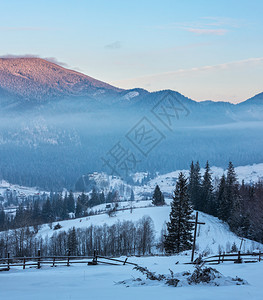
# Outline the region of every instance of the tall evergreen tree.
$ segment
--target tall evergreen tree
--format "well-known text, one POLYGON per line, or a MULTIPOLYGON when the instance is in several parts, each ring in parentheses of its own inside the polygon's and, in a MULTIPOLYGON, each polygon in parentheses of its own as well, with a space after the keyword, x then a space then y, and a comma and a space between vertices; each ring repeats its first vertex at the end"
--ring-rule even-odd
POLYGON ((68 208, 68 202, 67 204, 68 200, 67 195, 65 195, 63 202, 63 204, 61 214, 61 219, 63 220, 68 218, 68 211, 69 213, 68 208))
POLYGON ((104 192, 102 191, 99 195, 99 204, 104 204, 105 202, 106 201, 104 192))
POLYGON ((95 188, 93 188, 92 191, 89 203, 89 207, 92 207, 100 204, 100 201, 99 196, 95 188))
POLYGON ((3 209, 0 209, 0 230, 4 230, 5 227, 6 219, 5 213, 3 209))
POLYGON ((228 204, 229 209, 229 213, 228 218, 227 220, 232 230, 236 230, 238 226, 239 221, 242 214, 242 203, 241 198, 239 193, 238 184, 236 173, 232 162, 229 162, 227 173, 226 184, 226 196, 228 204))
POLYGON ((79 197, 78 196, 78 201, 82 204, 80 205, 87 206, 88 206, 88 195, 85 195, 85 194, 83 191, 79 197))
POLYGON ((161 206, 165 204, 164 197, 158 185, 156 185, 153 195, 153 197, 152 204, 156 206, 161 206))
POLYGON ((131 190, 130 201, 134 201, 135 199, 134 192, 132 188, 131 190))
POLYGON ((70 231, 69 229, 68 238, 68 250, 70 251, 71 255, 77 255, 77 248, 78 244, 77 239, 75 227, 73 227, 70 231))
POLYGON ((68 212, 73 213, 75 212, 75 203, 74 196, 72 191, 70 191, 69 196, 67 198, 67 204, 68 212))
POLYGON ((179 176, 171 205, 170 220, 167 224, 167 230, 168 234, 165 237, 164 246, 166 253, 170 254, 177 253, 185 250, 189 250, 192 245, 193 235, 192 237, 193 223, 192 224, 193 217, 192 215, 193 211, 190 202, 188 192, 187 184, 187 180, 181 171, 179 176))
POLYGON ((226 195, 226 178, 224 174, 223 174, 220 181, 217 196, 217 203, 218 209, 217 214, 218 218, 224 221, 225 221, 228 219, 229 215, 229 210, 228 203, 226 195))
POLYGON ((190 167, 190 171, 189 180, 188 189, 190 200, 193 205, 195 209, 199 210, 202 205, 201 204, 201 179, 200 166, 198 160, 195 165, 192 160, 192 162, 190 167))
POLYGON ((232 163, 233 162, 229 162, 227 173, 226 182, 226 197, 228 204, 230 214, 231 214, 234 207, 235 206, 237 205, 238 196, 237 179, 237 178, 234 167, 232 163))
POLYGON ((40 223, 41 215, 41 211, 39 205, 39 201, 34 201, 33 204, 32 216, 33 222, 33 226, 34 224, 38 224, 40 223))
POLYGON ((210 170, 209 162, 207 161, 206 163, 204 177, 203 175, 202 185, 202 189, 200 205, 200 210, 213 215, 216 213, 216 209, 214 201, 213 189, 212 178, 210 170))
POLYGON ((52 222, 53 220, 53 216, 51 203, 49 199, 49 197, 46 202, 44 204, 42 208, 42 219, 44 223, 52 222))
POLYGON ((110 191, 109 191, 106 198, 106 203, 112 203, 113 197, 113 193, 110 191))
POLYGON ((83 215, 83 206, 79 200, 77 200, 76 208, 75 213, 75 217, 78 218, 82 217, 83 215))

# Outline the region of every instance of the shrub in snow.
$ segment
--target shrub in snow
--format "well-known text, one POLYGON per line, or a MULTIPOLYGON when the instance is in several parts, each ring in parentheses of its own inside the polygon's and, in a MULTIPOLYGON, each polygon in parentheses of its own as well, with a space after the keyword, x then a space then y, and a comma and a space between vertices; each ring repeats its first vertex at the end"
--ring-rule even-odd
POLYGON ((176 287, 180 281, 180 280, 174 277, 174 273, 173 271, 169 269, 170 273, 170 278, 168 278, 166 279, 166 283, 167 285, 176 287))
POLYGON ((241 278, 235 277, 237 278, 226 277, 216 270, 216 269, 208 267, 204 267, 201 265, 197 265, 195 269, 192 273, 188 272, 175 273, 171 269, 169 275, 157 274, 151 271, 144 267, 137 266, 133 269, 140 271, 147 279, 138 278, 134 278, 118 282, 118 284, 123 284, 127 287, 131 286, 152 285, 157 285, 162 284, 177 287, 202 284, 213 286, 236 285, 243 285, 248 283, 241 278))
POLYGON ((218 286, 223 285, 243 285, 248 283, 244 280, 240 278, 236 277, 237 278, 226 277, 220 273, 220 272, 213 268, 209 267, 205 267, 201 265, 196 265, 196 267, 193 273, 189 276, 187 280, 190 285, 197 284, 206 284, 218 286))
POLYGON ((146 267, 137 266, 133 268, 138 271, 139 271, 144 275, 146 275, 146 278, 150 280, 155 280, 160 281, 166 278, 165 277, 164 275, 163 275, 158 274, 157 276, 155 272, 153 272, 149 271, 146 267))
POLYGON ((215 269, 210 267, 205 267, 204 269, 201 265, 197 265, 194 271, 188 279, 189 284, 190 284, 209 283, 217 277, 220 277, 220 273, 215 269))

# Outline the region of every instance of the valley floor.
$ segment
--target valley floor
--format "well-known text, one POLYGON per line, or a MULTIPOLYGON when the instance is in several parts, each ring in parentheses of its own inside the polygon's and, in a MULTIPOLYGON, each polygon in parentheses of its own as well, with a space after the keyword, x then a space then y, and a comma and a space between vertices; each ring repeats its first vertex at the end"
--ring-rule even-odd
MULTIPOLYGON (((241 300, 245 299, 256 300, 262 299, 263 291, 262 281, 263 263, 258 263, 242 264, 224 263, 220 265, 213 266, 225 276, 238 277, 244 279, 249 283, 246 285, 238 285, 216 286, 199 285, 179 287, 170 287, 158 282, 153 283, 140 286, 127 287, 117 282, 133 278, 144 277, 140 272, 133 270, 133 267, 128 265, 122 266, 110 266, 106 265, 88 266, 85 264, 67 266, 49 267, 45 267, 39 270, 35 269, 29 269, 13 268, 8 272, 0 272, 0 299, 7 300, 64 300, 68 299, 75 300, 89 299, 94 300, 113 300, 119 299, 132 300, 163 299, 216 300, 241 300)), ((193 266, 184 264, 184 262, 189 261, 189 256, 182 256, 162 257, 130 257, 129 261, 137 263, 141 266, 146 266, 150 270, 162 274, 168 274, 170 268, 175 272, 189 271, 193 271, 193 266)))

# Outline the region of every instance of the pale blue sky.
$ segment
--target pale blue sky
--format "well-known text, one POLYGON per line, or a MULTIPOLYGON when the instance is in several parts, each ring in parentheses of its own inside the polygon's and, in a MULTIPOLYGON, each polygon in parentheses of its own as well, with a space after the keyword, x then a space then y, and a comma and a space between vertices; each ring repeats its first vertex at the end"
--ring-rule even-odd
POLYGON ((170 88, 196 100, 220 100, 238 102, 263 91, 262 83, 263 67, 263 1, 259 0, 206 0, 119 1, 86 1, 82 0, 66 1, 40 1, 14 0, 4 1, 0 0, 0 56, 10 54, 17 55, 31 54, 43 57, 54 57, 59 61, 64 62, 70 67, 96 78, 124 88, 142 87, 151 91, 170 88))

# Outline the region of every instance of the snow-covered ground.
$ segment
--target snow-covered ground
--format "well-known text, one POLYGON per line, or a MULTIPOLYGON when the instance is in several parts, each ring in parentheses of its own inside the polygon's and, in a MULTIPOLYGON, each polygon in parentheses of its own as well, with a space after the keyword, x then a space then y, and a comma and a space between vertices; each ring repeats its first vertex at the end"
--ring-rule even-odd
MULTIPOLYGON (((115 217, 110 217, 106 214, 97 215, 59 222, 62 227, 61 229, 55 231, 51 229, 48 224, 42 226, 38 234, 45 238, 46 236, 51 237, 53 233, 65 230, 66 231, 73 227, 78 228, 84 228, 93 225, 101 225, 106 224, 111 225, 119 221, 128 220, 137 221, 144 216, 150 216, 153 220, 157 239, 160 237, 161 231, 165 224, 169 220, 170 204, 162 207, 142 207, 147 205, 151 205, 151 201, 140 201, 134 203, 133 206, 136 207, 131 214, 130 210, 118 211, 115 217)), ((229 230, 229 226, 218 219, 205 213, 199 212, 199 221, 207 223, 204 225, 199 225, 197 236, 197 248, 200 253, 213 254, 217 254, 220 248, 221 251, 229 251, 234 242, 238 248, 242 240, 229 230)), ((260 244, 247 239, 245 239, 242 244, 242 251, 252 251, 259 248, 263 250, 263 246, 260 244)), ((170 202, 170 200, 166 198, 166 202, 170 202)), ((128 205, 126 201, 122 204, 128 205)))
MULTIPOLYGON (((148 193, 152 193, 156 185, 158 184, 162 192, 170 194, 173 192, 179 173, 182 172, 187 175, 189 174, 189 170, 179 170, 165 174, 159 175, 153 179, 150 180, 146 185, 142 186, 135 186, 134 191, 137 196, 148 193)), ((244 180, 244 182, 249 184, 252 183, 256 183, 260 180, 263 180, 263 163, 259 163, 261 164, 256 164, 244 166, 239 166, 235 168, 236 174, 237 174, 237 178, 240 183, 244 180)), ((218 167, 211 167, 212 177, 214 181, 218 181, 222 175, 228 172, 222 168, 218 167)), ((134 179, 140 182, 145 175, 145 173, 136 173, 134 179)), ((203 175, 205 170, 201 167, 201 174, 203 175)))
MULTIPOLYGON (((262 279, 263 262, 236 264, 229 262, 225 262, 222 264, 213 266, 225 276, 234 278, 238 276, 249 283, 244 285, 237 285, 229 280, 222 280, 222 286, 208 286, 204 284, 196 285, 184 285, 180 287, 170 287, 161 282, 145 280, 145 276, 128 265, 113 266, 107 265, 87 266, 87 264, 77 264, 67 267, 62 265, 55 267, 45 266, 38 270, 34 268, 27 268, 23 271, 21 267, 13 267, 7 272, 0 272, 0 299, 7 300, 47 300, 74 299, 78 300, 87 299, 96 300, 129 299, 148 300, 162 299, 215 300, 261 300, 263 296, 262 279), (143 285, 130 284, 134 278, 142 278, 143 285), (119 283, 125 280, 125 284, 119 283)), ((132 214, 129 209, 131 202, 120 202, 120 206, 127 210, 119 211, 112 218, 105 214, 97 215, 59 222, 63 228, 53 231, 48 224, 42 226, 38 233, 43 237, 51 237, 54 232, 71 229, 74 225, 77 228, 84 228, 93 225, 113 224, 119 221, 128 220, 136 221, 146 215, 153 219, 157 240, 165 223, 169 219, 170 207, 170 199, 166 198, 167 205, 162 207, 151 207, 151 201, 134 201, 132 214)), ((230 231, 226 224, 214 217, 200 212, 198 219, 206 224, 199 225, 197 237, 197 252, 208 255, 217 254, 219 249, 223 251, 228 251, 234 242, 239 247, 241 243, 240 238, 230 231)), ((184 254, 170 257, 161 256, 143 257, 130 257, 129 260, 159 274, 169 274, 169 268, 175 273, 188 271, 193 272, 194 266, 185 263, 190 261, 190 255, 189 251, 184 254)), ((179 175, 174 172, 169 175, 158 176, 158 184, 163 184, 164 191, 171 192, 174 187, 174 178, 179 175)), ((247 173, 248 168, 236 170, 240 177, 248 182, 253 178, 256 182, 263 167, 263 163, 254 175, 254 167, 247 173)), ((242 252, 251 251, 258 249, 263 250, 263 245, 246 239, 242 243, 242 252)), ((100 210, 105 209, 105 204, 93 208, 93 210, 100 210)), ((146 188, 153 186, 157 183, 152 179, 146 188)))
POLYGON ((44 191, 40 191, 38 188, 32 187, 28 187, 12 184, 4 180, 1 180, 0 183, 0 193, 2 194, 7 190, 5 189, 9 189, 13 191, 15 190, 16 191, 19 193, 23 194, 26 196, 32 195, 42 192, 40 193, 44 193, 44 191))
MULTIPOLYGON (((19 267, 14 267, 8 272, 0 272, 0 299, 7 300, 61 300, 82 300, 86 299, 97 300, 114 300, 118 299, 133 300, 135 299, 140 300, 175 299, 186 300, 245 300, 249 299, 254 300, 262 300, 263 291, 262 284, 262 274, 263 262, 259 263, 244 264, 224 263, 220 265, 213 266, 225 276, 230 276, 234 278, 237 276, 247 281, 247 285, 236 285, 208 286, 204 284, 178 287, 170 287, 161 282, 152 281, 140 286, 132 286, 128 287, 124 284, 117 284, 121 281, 136 278, 145 279, 145 276, 128 265, 112 266, 106 265, 88 266, 85 264, 66 266, 58 266, 54 268, 47 266, 38 270, 34 268, 23 270, 19 267)), ((169 269, 173 270, 174 273, 186 271, 192 272, 194 267, 191 265, 182 264, 187 259, 182 256, 174 256, 170 257, 131 257, 129 260, 147 268, 160 274, 169 274, 169 269)))

